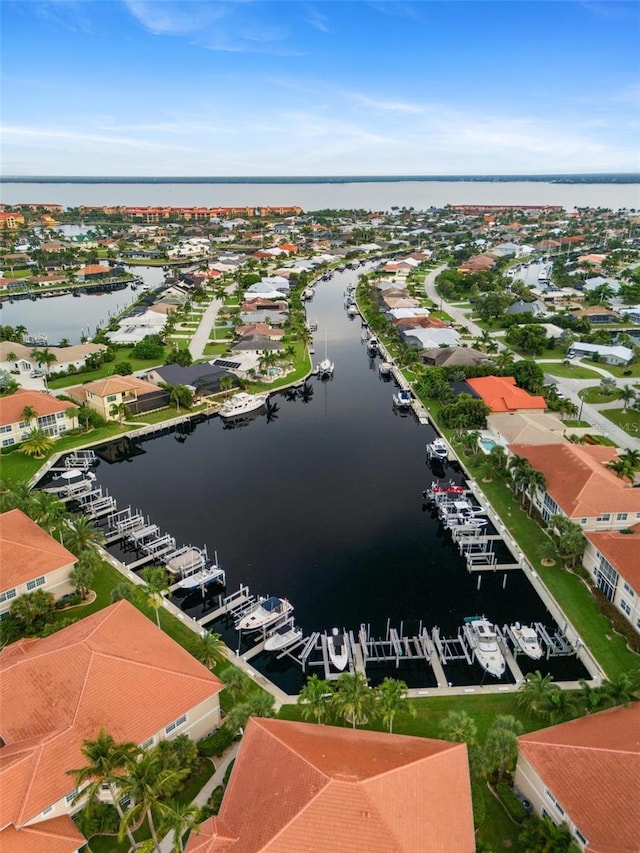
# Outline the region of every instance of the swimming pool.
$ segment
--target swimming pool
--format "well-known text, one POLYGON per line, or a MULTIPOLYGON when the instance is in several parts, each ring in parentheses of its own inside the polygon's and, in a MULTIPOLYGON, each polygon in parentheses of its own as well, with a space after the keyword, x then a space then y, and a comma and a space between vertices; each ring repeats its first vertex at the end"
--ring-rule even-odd
POLYGON ((488 455, 493 448, 497 446, 497 442, 490 438, 482 437, 482 436, 478 438, 478 442, 480 445, 484 453, 488 455))

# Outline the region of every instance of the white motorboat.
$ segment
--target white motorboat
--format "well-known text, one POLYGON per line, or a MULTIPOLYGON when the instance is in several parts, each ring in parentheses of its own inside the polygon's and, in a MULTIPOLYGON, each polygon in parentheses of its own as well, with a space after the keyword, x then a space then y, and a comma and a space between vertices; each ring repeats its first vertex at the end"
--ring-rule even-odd
POLYGON ((349 317, 354 317, 358 314, 358 310, 357 306, 353 303, 347 307, 347 313, 349 317))
POLYGON ((503 654, 498 645, 497 633, 492 623, 483 616, 473 616, 464 618, 464 633, 474 653, 475 658, 483 669, 489 674, 500 679, 505 673, 505 660, 503 654))
POLYGON ((293 611, 293 607, 288 600, 272 596, 259 601, 246 613, 237 620, 235 624, 236 629, 242 631, 253 631, 266 628, 272 625, 293 611))
POLYGON ((334 667, 342 672, 347 666, 349 658, 348 642, 344 631, 341 631, 335 626, 327 638, 327 649, 330 660, 334 667))
POLYGON ((268 397, 268 393, 264 393, 252 395, 245 392, 239 392, 224 401, 218 413, 221 418, 234 418, 246 415, 259 409, 266 404, 268 397))
POLYGON ((446 443, 442 438, 436 437, 432 443, 426 445, 427 453, 430 459, 435 458, 444 461, 448 459, 448 452, 446 443))
POLYGON ((333 377, 334 371, 334 363, 327 358, 324 358, 317 366, 316 371, 316 375, 321 379, 328 379, 333 377))
POLYGON ((379 354, 379 344, 378 340, 374 337, 370 337, 367 342, 367 352, 370 357, 374 357, 379 354))
POLYGON ((270 633, 265 642, 264 647, 264 651, 277 651, 286 649, 302 639, 303 633, 302 628, 295 626, 292 620, 288 620, 283 624, 277 627, 270 633))
POLYGON ((390 377, 392 369, 392 364, 383 360, 379 365, 379 372, 381 376, 386 377, 390 377))
POLYGON ((412 404, 413 398, 411 391, 402 389, 393 395, 393 402, 397 409, 406 409, 410 408, 412 404))
POLYGON ((49 483, 41 489, 52 494, 70 494, 81 491, 85 488, 89 488, 96 479, 95 474, 89 471, 86 471, 81 468, 71 468, 63 472, 57 476, 49 483))
POLYGON ((542 658, 544 653, 537 634, 535 630, 529 626, 522 625, 518 622, 514 622, 510 627, 511 632, 517 643, 518 649, 534 660, 542 658))

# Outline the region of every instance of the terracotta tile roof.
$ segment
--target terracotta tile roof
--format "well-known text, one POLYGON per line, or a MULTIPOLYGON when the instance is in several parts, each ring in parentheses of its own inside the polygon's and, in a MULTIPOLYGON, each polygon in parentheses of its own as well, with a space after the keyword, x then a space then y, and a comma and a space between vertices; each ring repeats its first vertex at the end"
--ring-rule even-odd
POLYGON ((471 851, 475 850, 466 746, 442 741, 319 725, 253 718, 247 727, 216 824, 205 823, 201 840, 194 835, 187 848, 190 853, 217 853, 236 850, 245 853, 321 853, 329 849, 346 853, 377 853, 441 851, 471 851), (230 839, 239 837, 235 846, 230 839))
POLYGON ((640 524, 635 524, 629 529, 633 530, 633 534, 625 534, 618 531, 585 531, 585 535, 588 539, 617 571, 623 579, 629 583, 636 592, 640 593, 640 562, 638 558, 640 551, 640 524))
POLYGON ((80 276, 93 275, 103 274, 107 274, 111 272, 111 267, 98 264, 92 264, 81 268, 77 271, 76 275, 80 276))
POLYGON ((606 468, 606 463, 617 458, 616 447, 566 444, 544 445, 514 444, 509 446, 510 451, 527 459, 535 470, 541 471, 545 475, 547 492, 569 518, 593 518, 605 513, 640 513, 640 489, 635 489, 606 468))
POLYGON ((493 412, 507 412, 512 411, 538 409, 542 410, 546 409, 545 397, 532 395, 517 386, 513 377, 506 377, 486 376, 467 380, 467 384, 480 396, 493 412))
POLYGON ((0 591, 7 590, 55 570, 75 563, 76 557, 34 522, 19 509, 14 509, 0 515, 0 591))
POLYGON ((6 425, 18 423, 22 420, 22 413, 25 407, 30 406, 37 412, 38 417, 65 411, 70 408, 76 408, 75 404, 68 401, 62 401, 47 393, 33 390, 21 389, 6 397, 0 397, 0 425, 6 425))
POLYGON ((0 827, 9 823, 19 826, 71 791, 74 785, 65 770, 84 765, 81 749, 83 739, 95 737, 102 726, 117 740, 142 742, 215 693, 223 687, 217 678, 134 607, 123 600, 43 639, 16 642, 0 652, 0 670, 3 746, 0 750, 0 827))
POLYGON ((618 707, 519 737, 520 752, 534 768, 588 841, 587 850, 593 853, 640 851, 640 810, 637 806, 640 777, 640 703, 634 703, 628 707, 618 707))
POLYGON ((150 393, 159 390, 159 386, 153 384, 141 379, 131 376, 127 376, 113 375, 101 380, 87 383, 82 386, 82 390, 91 392, 97 396, 104 397, 114 394, 131 391, 135 391, 140 394, 150 393))
POLYGON ((0 847, 3 853, 59 853, 73 853, 85 843, 85 839, 69 816, 65 815, 36 823, 17 831, 13 826, 6 827, 0 834, 0 847))

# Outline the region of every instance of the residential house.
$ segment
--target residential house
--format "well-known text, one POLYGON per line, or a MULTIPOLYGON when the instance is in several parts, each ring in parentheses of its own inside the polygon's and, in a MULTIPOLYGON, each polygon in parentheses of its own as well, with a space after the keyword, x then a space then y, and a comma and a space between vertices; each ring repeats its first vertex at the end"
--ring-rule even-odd
POLYGON ((40 348, 9 341, 1 341, 0 346, 0 368, 21 373, 28 373, 35 368, 47 369, 52 375, 57 372, 71 368, 77 370, 85 365, 88 357, 104 352, 108 348, 102 344, 83 344, 66 347, 48 346, 47 351, 56 357, 56 361, 47 367, 39 362, 31 353, 40 348), (10 353, 16 358, 9 359, 10 353))
POLYGON ((475 395, 481 398, 492 412, 527 412, 544 411, 546 407, 546 402, 543 396, 532 395, 524 389, 518 387, 514 377, 489 376, 468 379, 466 383, 475 395))
POLYGON ((106 277, 112 274, 111 267, 98 264, 91 264, 81 268, 77 272, 77 278, 81 281, 90 281, 106 277))
MULTIPOLYGON (((562 444, 567 442, 565 435, 567 431, 567 427, 557 415, 551 412, 513 411, 498 413, 492 413, 487 418, 487 426, 503 446, 511 444, 562 444)), ((580 432, 572 428, 571 433, 580 432)))
POLYGON ((548 314, 548 309, 541 301, 537 300, 530 302, 520 299, 509 306, 506 311, 507 315, 519 315, 529 313, 534 317, 538 317, 548 314))
POLYGON ((87 406, 95 411, 106 420, 119 418, 119 413, 112 414, 113 408, 125 404, 132 415, 153 411, 166 407, 169 403, 169 393, 165 390, 154 384, 133 376, 112 375, 104 379, 98 380, 70 389, 69 394, 76 401, 87 406))
POLYGON ((633 360, 634 356, 633 350, 627 347, 619 345, 599 345, 573 341, 567 353, 568 358, 572 358, 585 356, 612 365, 627 365, 633 360))
POLYGON ((621 319, 620 314, 601 305, 588 306, 574 313, 576 317, 587 319, 591 324, 600 325, 615 323, 619 323, 621 319))
POLYGON ((83 805, 75 802, 77 791, 68 770, 84 766, 83 741, 95 739, 102 727, 118 742, 125 741, 150 746, 184 733, 196 740, 214 731, 220 724, 219 694, 223 684, 206 668, 127 601, 122 600, 43 639, 26 638, 5 647, 0 654, 0 693, 2 709, 2 747, 0 751, 0 848, 24 851, 41 850, 70 853, 80 847, 69 816, 83 805), (37 845, 38 832, 43 838, 65 832, 71 840, 64 846, 37 845))
POLYGON ((238 384, 235 374, 226 368, 205 362, 183 367, 176 364, 166 365, 153 368, 146 373, 146 377, 152 384, 183 385, 193 392, 198 398, 219 393, 221 389, 221 382, 227 377, 231 379, 234 387, 238 384))
POLYGON ((0 515, 0 617, 9 610, 13 601, 22 595, 37 589, 52 593, 56 599, 74 588, 67 582, 77 558, 19 509, 13 509, 0 515))
POLYGON ((421 363, 431 366, 454 367, 470 365, 481 365, 489 363, 491 359, 486 353, 467 347, 438 347, 423 349, 420 354, 421 363))
POLYGON ((488 271, 494 268, 498 260, 496 256, 488 253, 475 256, 462 263, 457 271, 463 273, 473 273, 481 271, 488 271))
POLYGON ((590 531, 585 534, 588 542, 583 559, 584 568, 590 573, 596 585, 606 596, 625 616, 636 631, 640 632, 640 524, 636 523, 623 531, 590 531))
POLYGON ((616 707, 518 737, 519 753, 514 780, 517 787, 532 804, 535 812, 542 817, 548 817, 557 824, 565 824, 575 842, 587 853, 638 853, 640 849, 640 811, 637 794, 640 777, 640 703, 633 703, 627 707, 616 707))
POLYGON ((401 333, 404 340, 409 346, 422 350, 441 346, 446 347, 452 347, 457 346, 460 340, 460 335, 453 328, 411 328, 401 333))
POLYGON ((287 853, 291 851, 355 853, 389 853, 440 853, 444 850, 468 853, 475 850, 475 844, 466 746, 461 743, 254 717, 248 723, 218 815, 206 821, 189 839, 186 853, 287 853))
POLYGON ((554 514, 561 513, 580 525, 584 531, 595 530, 624 529, 640 520, 640 489, 633 488, 629 482, 618 477, 606 465, 617 458, 617 451, 615 447, 596 445, 578 445, 567 442, 562 444, 537 445, 513 443, 508 448, 510 453, 527 459, 534 469, 543 473, 546 481, 546 489, 538 491, 534 497, 534 503, 545 522, 554 514))
POLYGON ((76 417, 77 406, 70 402, 61 400, 47 393, 34 390, 20 389, 8 396, 0 397, 0 447, 8 447, 26 440, 32 429, 39 429, 52 438, 56 438, 77 426, 76 417), (27 419, 24 414, 25 409, 33 409, 36 413, 35 419, 27 419))

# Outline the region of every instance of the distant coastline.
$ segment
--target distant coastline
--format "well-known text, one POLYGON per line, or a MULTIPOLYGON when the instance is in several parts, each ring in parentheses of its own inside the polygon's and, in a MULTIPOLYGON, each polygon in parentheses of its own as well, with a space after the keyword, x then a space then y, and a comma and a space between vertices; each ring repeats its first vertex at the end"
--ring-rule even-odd
POLYGON ((383 175, 313 176, 243 176, 229 177, 207 176, 188 177, 172 176, 165 177, 137 176, 2 176, 0 183, 69 184, 244 184, 332 184, 422 182, 494 182, 498 183, 529 182, 568 184, 631 184, 640 183, 640 173, 598 173, 586 174, 571 174, 519 175, 383 175))

